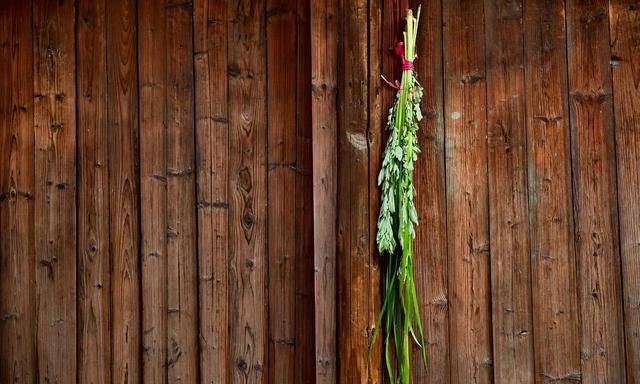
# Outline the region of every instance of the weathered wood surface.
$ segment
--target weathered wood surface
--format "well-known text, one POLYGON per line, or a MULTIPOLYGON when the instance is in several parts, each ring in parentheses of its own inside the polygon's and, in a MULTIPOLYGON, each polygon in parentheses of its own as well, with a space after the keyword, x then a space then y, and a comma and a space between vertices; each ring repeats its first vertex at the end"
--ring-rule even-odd
POLYGON ((77 56, 77 99, 78 179, 78 340, 78 381, 84 383, 111 384, 111 296, 109 186, 109 155, 107 121, 106 31, 105 1, 78 1, 77 50, 86 54, 77 56))
POLYGON ((315 343, 315 327, 314 310, 315 306, 314 253, 313 179, 312 175, 313 157, 312 96, 311 69, 311 3, 305 0, 297 0, 296 45, 297 70, 296 75, 296 185, 296 215, 295 234, 296 252, 295 275, 295 352, 294 383, 309 384, 316 382, 315 368, 316 364, 315 343))
POLYGON ((315 362, 315 380, 318 384, 335 383, 338 377, 337 342, 337 289, 336 274, 337 270, 336 247, 337 191, 337 64, 338 0, 311 1, 310 17, 311 21, 310 51, 311 67, 311 79, 312 161, 313 193, 313 230, 314 278, 315 362))
POLYGON ((140 155, 140 194, 146 198, 140 200, 141 262, 142 294, 142 313, 143 377, 145 383, 167 383, 167 376, 164 367, 167 360, 168 274, 168 255, 167 238, 168 234, 167 201, 167 155, 168 141, 167 128, 168 124, 167 101, 167 47, 166 10, 163 0, 139 2, 138 10, 139 40, 138 46, 139 64, 138 85, 139 91, 140 155))
POLYGON ((4 1, 0 6, 0 65, 4 74, 0 79, 0 313, 1 319, 0 324, 0 382, 35 383, 38 361, 35 328, 36 312, 36 260, 34 223, 35 217, 35 194, 34 131, 32 127, 34 115, 33 86, 34 79, 32 42, 33 38, 31 1, 4 1))
POLYGON ((368 59, 369 63, 368 74, 368 108, 368 121, 366 138, 369 154, 368 164, 369 168, 368 179, 369 189, 368 193, 369 221, 369 253, 368 272, 369 276, 368 289, 370 300, 367 324, 369 338, 370 352, 367 363, 369 368, 368 383, 382 383, 384 375, 382 370, 370 368, 382 366, 383 362, 381 341, 371 346, 371 337, 375 329, 379 310, 382 304, 380 256, 377 251, 376 240, 377 217, 380 204, 380 192, 377 186, 377 171, 380 167, 381 157, 372 154, 380 154, 383 147, 384 128, 383 103, 381 88, 382 81, 379 75, 382 69, 382 52, 383 36, 382 30, 384 6, 381 1, 370 1, 368 5, 368 59))
MULTIPOLYGON (((406 8, 421 2, 410 0, 154 0, 7 0, 0 3, 0 243, 0 382, 101 383, 379 383, 383 377, 380 343, 367 356, 380 302, 380 274, 386 258, 376 253, 375 236, 379 198, 376 178, 387 133, 383 127, 395 93, 379 77, 399 78, 399 62, 391 50, 401 36, 406 8)), ((640 187, 639 82, 640 6, 632 0, 553 1, 423 0, 416 68, 425 91, 420 136, 421 151, 415 173, 418 215, 415 271, 429 358, 427 367, 413 354, 414 383, 636 383, 640 378, 639 246, 640 187)))
POLYGON ((485 1, 487 99, 489 212, 493 341, 494 379, 496 383, 533 383, 534 378, 530 259, 526 153, 526 123, 524 65, 523 1, 485 1))
POLYGON ((640 76, 638 70, 640 62, 640 7, 636 2, 628 0, 613 0, 609 6, 609 19, 611 46, 612 85, 615 116, 615 134, 617 166, 617 190, 619 213, 619 244, 621 255, 623 298, 624 302, 624 330, 626 350, 626 362, 627 382, 636 383, 640 381, 640 243, 640 156, 640 76))
MULTIPOLYGON (((67 21, 75 19, 75 4, 71 1, 39 1, 33 3, 33 83, 34 111, 33 117, 35 177, 35 218, 34 229, 35 259, 36 317, 33 325, 36 329, 37 377, 40 382, 72 382, 76 379, 77 361, 77 314, 76 310, 77 300, 77 253, 76 196, 77 192, 76 169, 76 105, 75 88, 76 52, 74 23, 67 21)), ((26 124, 23 131, 30 127, 26 124)))
POLYGON ((230 342, 228 328, 220 325, 229 323, 229 231, 228 224, 229 190, 228 186, 229 174, 229 132, 227 62, 228 21, 227 12, 228 6, 226 1, 195 0, 194 5, 194 46, 196 141, 196 161, 198 228, 199 327, 200 379, 202 383, 226 382, 230 376, 230 342))
POLYGON ((137 18, 136 3, 131 0, 108 1, 106 6, 107 50, 107 98, 109 157, 110 236, 111 266, 112 381, 138 383, 142 381, 142 365, 141 356, 142 346, 140 246, 140 199, 139 170, 136 164, 139 158, 138 145, 138 119, 137 26, 135 22, 137 18))
POLYGON ((581 346, 580 351, 582 380, 587 383, 612 383, 625 381, 625 370, 623 325, 617 202, 612 83, 611 79, 608 5, 607 1, 592 1, 588 2, 568 0, 566 11, 569 97, 572 157, 576 259, 578 273, 577 288, 579 301, 581 346))
POLYGON ((562 3, 547 4, 544 0, 525 3, 525 25, 527 112, 528 183, 532 277, 533 323, 536 383, 542 382, 580 380, 579 343, 572 204, 569 122, 568 113, 566 39, 564 31, 564 7, 562 3))
POLYGON ((168 383, 187 383, 198 382, 198 341, 197 320, 198 316, 197 279, 197 243, 195 177, 194 75, 193 46, 193 6, 190 1, 168 0, 165 5, 167 9, 166 31, 167 41, 166 98, 167 108, 166 121, 168 145, 167 150, 167 277, 167 356, 164 365, 168 371, 168 383))
POLYGON ((294 382, 296 342, 295 337, 296 322, 295 309, 295 278, 297 257, 296 230, 283 231, 279 228, 296 228, 297 207, 292 197, 296 197, 297 147, 297 97, 287 97, 296 92, 297 84, 294 62, 297 51, 296 27, 297 5, 295 0, 267 0, 266 5, 266 44, 268 68, 267 79, 267 110, 278 112, 268 114, 268 135, 267 150, 268 172, 268 211, 269 225, 267 231, 268 254, 269 328, 269 382, 286 384, 294 382))
POLYGON ((228 84, 229 88, 229 127, 230 131, 229 152, 229 225, 230 247, 229 291, 231 356, 231 383, 264 382, 269 376, 267 363, 267 299, 264 288, 267 281, 268 266, 266 236, 267 212, 265 202, 267 198, 266 178, 267 174, 266 141, 267 137, 265 51, 265 13, 264 4, 243 0, 229 2, 228 84))
POLYGON ((450 336, 451 380, 456 383, 489 383, 493 378, 491 311, 490 262, 487 156, 486 68, 484 46, 483 6, 480 2, 464 3, 444 2, 443 10, 445 163, 446 173, 446 204, 448 256, 448 277, 450 308, 449 331, 450 336))
POLYGON ((367 27, 369 4, 364 0, 340 2, 340 14, 342 37, 338 62, 342 73, 338 80, 338 94, 343 96, 338 107, 338 124, 337 145, 339 164, 338 169, 337 202, 338 320, 339 360, 338 383, 362 383, 376 380, 380 370, 368 363, 368 351, 374 324, 370 321, 375 318, 377 311, 372 304, 377 301, 371 293, 372 266, 371 259, 373 253, 371 237, 370 222, 373 215, 369 201, 370 183, 370 157, 368 137, 369 128, 369 89, 370 85, 369 68, 369 31, 367 27))

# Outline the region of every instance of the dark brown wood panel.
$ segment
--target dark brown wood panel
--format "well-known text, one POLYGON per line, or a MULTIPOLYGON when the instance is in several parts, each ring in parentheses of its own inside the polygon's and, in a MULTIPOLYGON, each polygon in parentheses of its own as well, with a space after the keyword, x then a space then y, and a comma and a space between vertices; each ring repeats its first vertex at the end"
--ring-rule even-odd
MULTIPOLYGON (((370 239, 369 170, 368 129, 369 63, 367 18, 368 14, 368 2, 363 0, 340 2, 341 29, 343 38, 338 63, 342 73, 338 80, 338 93, 344 97, 339 104, 338 144, 338 155, 337 218, 338 302, 339 377, 338 382, 343 383, 367 382, 370 376, 368 360, 368 349, 373 324, 370 323, 372 307, 370 280, 371 243, 370 239)), ((375 376, 379 370, 373 370, 375 376)))
POLYGON ((281 231, 280 228, 296 228, 296 204, 290 197, 296 196, 297 120, 296 98, 286 96, 296 92, 296 33, 297 5, 295 0, 268 0, 266 5, 267 73, 267 110, 279 112, 268 114, 268 138, 267 149, 268 171, 268 215, 269 221, 267 242, 269 259, 268 263, 269 277, 268 285, 269 297, 269 383, 294 383, 296 345, 295 340, 296 317, 295 298, 295 280, 297 255, 296 244, 296 231, 281 231))
POLYGON ((142 337, 143 351, 142 364, 144 383, 167 383, 165 364, 167 360, 168 274, 168 248, 167 244, 168 230, 167 162, 168 134, 167 91, 168 87, 166 58, 168 54, 167 46, 166 9, 164 0, 143 1, 138 4, 138 24, 139 28, 138 43, 138 67, 140 150, 140 194, 145 197, 140 202, 142 313, 142 337))
POLYGON ((115 0, 107 2, 106 8, 107 46, 107 75, 108 79, 107 96, 109 159, 110 238, 111 250, 111 296, 112 352, 112 382, 138 383, 142 381, 142 354, 140 243, 140 194, 138 162, 138 129, 137 38, 137 10, 134 0, 115 0))
POLYGON ((610 66, 608 1, 580 1, 568 0, 566 13, 568 56, 568 69, 571 127, 576 255, 578 275, 578 293, 581 324, 580 331, 582 380, 595 383, 624 382, 625 378, 621 283, 619 250, 612 86, 610 66))
MULTIPOLYGON (((382 68, 382 45, 383 41, 382 22, 383 5, 381 1, 370 1, 368 7, 368 88, 368 108, 368 122, 366 136, 369 154, 368 192, 369 226, 369 278, 368 287, 370 302, 367 322, 368 326, 369 344, 371 343, 371 336, 375 330, 379 310, 382 303, 380 257, 377 250, 376 237, 377 220, 380 203, 380 192, 377 187, 378 171, 382 159, 384 122, 383 114, 380 72, 382 68)), ((370 346, 367 363, 369 367, 377 367, 382 366, 382 343, 378 342, 370 346)), ((380 369, 369 369, 369 383, 383 383, 384 372, 380 369)))
POLYGON ((36 313, 36 289, 34 285, 35 277, 36 254, 34 241, 35 195, 34 133, 33 126, 34 111, 33 92, 33 42, 31 1, 4 1, 0 6, 0 66, 3 74, 0 78, 0 313, 1 319, 0 324, 0 382, 34 383, 37 375, 37 355, 35 327, 36 313))
POLYGON ((614 96, 616 153, 617 157, 617 192, 618 196, 621 263, 622 267, 624 310, 624 327, 626 342, 627 383, 636 383, 640 381, 640 283, 640 240, 640 175, 640 43, 640 7, 635 1, 612 0, 609 7, 612 76, 614 96))
POLYGON ((444 93, 444 109, 447 200, 448 282, 450 298, 450 312, 449 327, 450 337, 451 381, 455 383, 487 383, 493 380, 490 271, 490 260, 487 171, 486 69, 485 65, 483 8, 480 2, 463 3, 445 2, 443 7, 444 93))
POLYGON ((77 72, 76 76, 78 97, 77 104, 78 128, 77 132, 78 148, 78 322, 78 369, 78 381, 82 383, 111 384, 111 292, 109 219, 109 159, 106 93, 107 86, 106 65, 106 38, 105 1, 84 0, 77 3, 77 50, 85 53, 77 56, 77 72))
POLYGON ((35 175, 35 255, 37 264, 35 278, 37 311, 35 321, 38 359, 37 372, 38 380, 44 382, 73 382, 76 378, 77 317, 76 308, 77 297, 76 272, 77 265, 76 228, 76 157, 75 36, 75 9, 73 1, 40 1, 33 4, 33 40, 34 66, 33 70, 34 114, 33 118, 35 175))
POLYGON ((488 168, 490 236, 494 377, 495 383, 533 383, 534 377, 531 286, 530 281, 530 260, 526 152, 526 106, 524 71, 524 56, 523 1, 491 1, 485 2, 487 76, 487 112, 489 161, 488 168))
POLYGON ((193 2, 181 0, 168 0, 165 4, 167 8, 166 32, 167 36, 167 92, 166 96, 167 110, 166 118, 168 143, 167 150, 167 275, 167 357, 165 363, 169 383, 191 383, 198 382, 198 342, 197 321, 198 313, 196 223, 195 167, 194 85, 193 36, 193 2))
POLYGON ((313 154, 312 139, 312 117, 311 50, 311 37, 310 2, 305 0, 297 0, 296 41, 297 72, 296 83, 296 187, 296 218, 295 231, 296 251, 295 294, 295 356, 294 383, 311 384, 316 382, 314 373, 316 364, 315 353, 314 284, 314 240, 312 159, 313 154))
POLYGON ((196 163, 198 226, 199 330, 200 368, 200 379, 202 383, 213 383, 226 382, 230 376, 231 368, 228 362, 230 358, 229 328, 223 325, 229 324, 229 232, 228 223, 229 191, 228 187, 229 173, 229 129, 227 73, 228 3, 224 1, 195 0, 194 5, 194 52, 195 86, 196 150, 196 163))
POLYGON ((267 211, 266 207, 267 191, 266 181, 267 171, 267 137, 265 51, 265 12, 263 3, 246 0, 236 0, 229 3, 229 15, 228 78, 230 139, 229 146, 229 188, 230 284, 230 331, 232 372, 231 383, 262 382, 269 378, 267 347, 267 298, 265 294, 268 267, 266 237, 267 211))
POLYGON ((312 129, 313 211, 314 248, 315 346, 315 380, 318 384, 335 383, 338 377, 337 342, 337 290, 336 273, 337 269, 336 248, 337 190, 337 67, 338 0, 333 0, 311 2, 311 91, 312 95, 311 108, 312 129))
POLYGON ((525 71, 527 98, 527 132, 529 215, 532 273, 532 289, 535 363, 535 383, 580 381, 579 343, 572 203, 569 122, 568 110, 566 40, 564 30, 564 4, 557 2, 550 4, 545 1, 526 1, 525 6, 525 42, 526 52, 525 71))

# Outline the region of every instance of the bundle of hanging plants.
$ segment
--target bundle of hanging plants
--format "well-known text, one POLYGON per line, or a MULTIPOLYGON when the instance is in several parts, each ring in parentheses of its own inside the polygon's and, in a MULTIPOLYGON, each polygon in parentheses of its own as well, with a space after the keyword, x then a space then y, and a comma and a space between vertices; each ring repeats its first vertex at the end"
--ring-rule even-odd
POLYGON ((383 300, 372 344, 381 329, 384 333, 383 347, 386 371, 392 384, 410 384, 410 344, 415 343, 421 352, 424 363, 426 364, 426 353, 413 272, 413 240, 415 236, 414 226, 418 224, 418 217, 414 203, 415 189, 413 182, 414 165, 419 152, 417 137, 418 124, 422 117, 420 106, 423 91, 416 77, 413 63, 416 58, 416 40, 420 7, 414 17, 412 10, 408 10, 403 40, 397 44, 395 52, 402 61, 402 77, 400 82, 391 83, 384 79, 388 84, 397 89, 395 101, 389 112, 386 128, 390 131, 389 138, 384 151, 378 182, 382 192, 376 238, 378 249, 386 263, 383 291, 383 300))

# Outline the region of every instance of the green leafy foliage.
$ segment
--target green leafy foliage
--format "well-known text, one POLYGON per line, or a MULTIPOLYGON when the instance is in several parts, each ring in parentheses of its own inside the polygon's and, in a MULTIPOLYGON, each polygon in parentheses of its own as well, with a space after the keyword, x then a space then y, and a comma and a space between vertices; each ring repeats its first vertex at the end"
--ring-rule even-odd
MULTIPOLYGON (((410 384, 410 342, 416 343, 421 351, 423 360, 426 365, 426 353, 424 347, 424 337, 413 274, 413 243, 418 217, 414 202, 415 192, 413 181, 414 164, 419 152, 417 133, 422 115, 420 107, 423 92, 413 69, 405 69, 402 74, 401 85, 389 114, 387 125, 390 135, 385 149, 378 179, 378 183, 382 190, 381 205, 378 220, 377 244, 380 254, 388 256, 384 280, 384 297, 372 343, 381 328, 384 332, 383 345, 385 365, 391 384, 410 384)), ((415 45, 420 9, 419 8, 415 17, 410 9, 406 18, 406 28, 404 34, 404 53, 406 60, 413 62, 416 56, 415 45)))

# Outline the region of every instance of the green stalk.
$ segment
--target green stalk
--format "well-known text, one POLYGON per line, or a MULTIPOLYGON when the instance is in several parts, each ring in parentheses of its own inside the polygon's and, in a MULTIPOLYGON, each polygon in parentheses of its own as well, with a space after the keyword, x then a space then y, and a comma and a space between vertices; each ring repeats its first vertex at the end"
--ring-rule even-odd
MULTIPOLYGON (((413 274, 413 240, 415 236, 414 226, 418 223, 414 202, 415 188, 413 184, 413 169, 419 150, 417 140, 418 123, 422 118, 420 103, 422 96, 422 89, 413 70, 403 70, 400 89, 397 93, 395 101, 389 112, 387 127, 391 132, 384 153, 378 180, 382 190, 381 204, 378 222, 377 245, 381 254, 388 257, 387 267, 385 271, 384 298, 372 341, 372 345, 380 325, 384 325, 385 336, 384 340, 385 368, 392 384, 410 384, 410 345, 412 341, 417 344, 422 353, 423 360, 426 365, 425 344, 413 274)), ((410 9, 406 18, 406 28, 404 34, 404 56, 410 62, 416 58, 415 47, 420 8, 418 8, 416 17, 410 9)))

